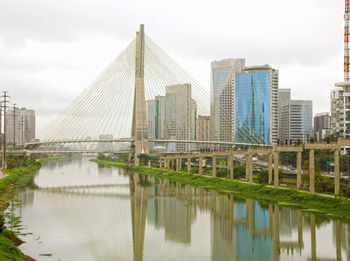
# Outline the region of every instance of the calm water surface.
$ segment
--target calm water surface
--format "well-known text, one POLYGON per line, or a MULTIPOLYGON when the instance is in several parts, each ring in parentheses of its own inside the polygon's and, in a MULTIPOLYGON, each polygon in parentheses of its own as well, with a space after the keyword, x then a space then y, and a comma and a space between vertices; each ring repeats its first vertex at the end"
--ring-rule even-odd
POLYGON ((181 184, 162 181, 132 173, 126 174, 122 169, 102 167, 83 158, 64 161, 50 162, 40 169, 32 184, 19 195, 24 204, 16 210, 25 225, 24 233, 32 233, 22 237, 26 242, 20 247, 23 252, 39 260, 133 260, 137 261, 190 260, 210 260, 214 261, 251 260, 350 260, 350 226, 339 221, 328 221, 310 214, 306 214, 299 211, 267 204, 261 204, 253 200, 245 200, 181 184), (52 254, 52 256, 44 256, 40 254, 52 254))

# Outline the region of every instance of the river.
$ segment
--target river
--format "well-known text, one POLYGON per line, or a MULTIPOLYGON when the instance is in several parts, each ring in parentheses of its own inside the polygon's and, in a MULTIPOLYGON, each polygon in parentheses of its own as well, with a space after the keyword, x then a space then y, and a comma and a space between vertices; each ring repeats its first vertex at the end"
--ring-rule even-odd
POLYGON ((124 173, 123 169, 103 167, 86 159, 72 159, 46 163, 39 171, 32 182, 18 195, 23 204, 16 209, 16 214, 21 217, 23 228, 21 238, 26 242, 19 247, 26 254, 38 260, 121 260, 147 261, 198 260, 203 261, 260 260, 350 260, 350 226, 338 220, 329 220, 296 210, 247 199, 238 198, 173 182, 162 181, 132 173, 124 173))

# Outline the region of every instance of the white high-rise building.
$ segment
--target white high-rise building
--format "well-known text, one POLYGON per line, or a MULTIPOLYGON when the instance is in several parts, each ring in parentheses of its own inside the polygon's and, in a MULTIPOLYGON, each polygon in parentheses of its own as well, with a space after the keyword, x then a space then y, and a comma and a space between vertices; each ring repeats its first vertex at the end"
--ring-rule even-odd
POLYGON ((332 89, 331 91, 331 128, 333 133, 337 133, 336 132, 340 133, 340 136, 344 136, 344 98, 343 94, 344 92, 343 88, 337 88, 332 89))
POLYGON ((296 144, 300 141, 304 143, 310 139, 313 135, 312 130, 312 101, 300 100, 290 100, 287 105, 284 105, 281 109, 281 123, 280 121, 281 129, 281 144, 296 144))
POLYGON ((235 93, 234 89, 235 73, 241 71, 245 66, 245 59, 227 59, 219 61, 213 61, 211 64, 211 83, 210 120, 210 134, 211 140, 218 141, 234 141, 235 122, 234 118, 235 112, 235 93))
MULTIPOLYGON (((165 107, 165 139, 188 140, 196 140, 196 127, 197 109, 197 105, 195 101, 191 98, 191 84, 178 84, 176 85, 166 86, 165 107)), ((176 152, 186 152, 191 149, 189 143, 175 143, 176 152)), ((174 145, 172 149, 167 148, 171 150, 174 150, 174 145)))
POLYGON ((6 112, 6 143, 11 143, 15 142, 17 146, 35 140, 36 123, 35 110, 28 110, 25 108, 20 109, 16 108, 15 113, 12 107, 6 112))
POLYGON ((315 135, 314 136, 315 140, 320 141, 321 141, 328 136, 332 134, 331 125, 331 118, 328 112, 325 112, 321 113, 317 113, 314 118, 314 131, 315 135))

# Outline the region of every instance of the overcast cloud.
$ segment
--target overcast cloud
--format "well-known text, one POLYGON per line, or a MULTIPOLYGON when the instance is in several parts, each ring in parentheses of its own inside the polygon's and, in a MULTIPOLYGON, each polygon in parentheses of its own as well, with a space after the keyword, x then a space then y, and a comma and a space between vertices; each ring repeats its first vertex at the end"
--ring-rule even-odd
POLYGON ((292 1, 272 0, 256 0, 244 1, 240 0, 192 1, 187 0, 169 1, 149 0, 145 1, 91 0, 0 0, 0 90, 8 90, 12 100, 22 107, 34 108, 37 113, 39 131, 77 95, 117 56, 134 37, 140 23, 144 23, 147 34, 200 82, 209 89, 210 79, 210 62, 216 59, 244 57, 247 65, 269 64, 280 71, 280 88, 292 88, 292 99, 312 99, 314 104, 314 112, 329 111, 330 104, 329 94, 335 83, 343 80, 343 19, 344 1, 328 0, 296 0, 292 1))

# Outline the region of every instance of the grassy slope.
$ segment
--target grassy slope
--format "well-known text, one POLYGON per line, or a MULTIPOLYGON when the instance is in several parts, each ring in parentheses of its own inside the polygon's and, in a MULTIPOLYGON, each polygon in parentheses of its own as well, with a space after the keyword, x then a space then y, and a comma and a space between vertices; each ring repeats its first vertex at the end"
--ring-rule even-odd
MULTIPOLYGON (((13 194, 12 192, 28 183, 33 177, 36 173, 36 172, 40 167, 39 163, 38 165, 32 165, 24 167, 20 167, 5 171, 8 175, 8 176, 0 180, 0 201, 5 202, 10 199, 13 194)), ((9 236, 15 236, 10 231, 4 230, 0 235, 0 260, 19 260, 19 258, 25 256, 14 244, 9 238, 9 236)), ((1 205, 6 208, 7 207, 6 203, 1 205)))
MULTIPOLYGON (((226 180, 218 178, 214 178, 206 176, 192 175, 186 174, 188 173, 171 171, 160 169, 150 169, 143 167, 133 167, 132 171, 142 174, 153 176, 160 179, 165 179, 179 182, 197 187, 203 187, 212 190, 229 194, 232 194, 241 197, 254 199, 268 201, 284 206, 296 208, 300 208, 306 211, 324 215, 334 218, 341 218, 343 221, 350 222, 350 201, 321 196, 287 189, 278 189, 262 185, 248 184, 237 181, 226 180)), ((108 166, 124 167, 124 163, 98 160, 92 160, 98 163, 108 166)))
MULTIPOLYGON (((35 165, 31 165, 23 167, 19 167, 12 169, 4 171, 8 176, 0 180, 0 204, 0 211, 3 211, 7 206, 6 202, 13 196, 13 192, 21 187, 25 186, 36 174, 41 165, 42 165, 49 161, 55 160, 68 159, 68 157, 64 156, 56 156, 54 157, 44 158, 36 160, 41 164, 35 165)), ((14 244, 9 238, 10 236, 14 236, 14 234, 8 230, 4 230, 0 235, 0 260, 19 260, 19 258, 25 256, 14 244)))

